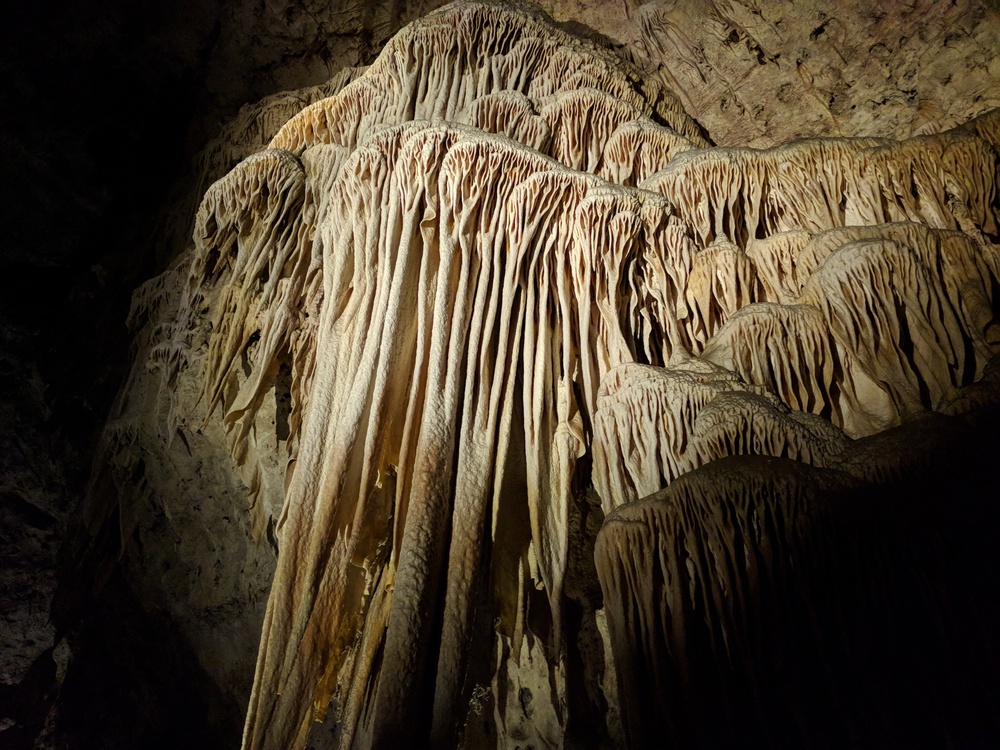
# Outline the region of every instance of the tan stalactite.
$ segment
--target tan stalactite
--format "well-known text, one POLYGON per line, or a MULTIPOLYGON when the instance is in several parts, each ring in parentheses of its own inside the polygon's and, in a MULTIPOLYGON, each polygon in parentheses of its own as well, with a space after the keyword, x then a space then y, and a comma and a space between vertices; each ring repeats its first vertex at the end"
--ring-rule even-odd
POLYGON ((895 142, 866 139, 812 139, 766 150, 739 148, 690 150, 673 159, 665 168, 639 185, 669 196, 697 239, 705 245, 721 237, 745 248, 750 241, 794 229, 816 232, 839 226, 913 221, 941 229, 959 229, 996 235, 997 229, 991 206, 996 192, 993 150, 980 138, 956 132, 895 142))
MULTIPOLYGON (((349 701, 372 703, 371 724, 360 730, 376 744, 396 741, 413 721, 415 689, 424 674, 436 674, 435 731, 451 732, 466 656, 463 651, 470 623, 468 603, 482 553, 484 521, 496 513, 510 429, 523 429, 523 455, 512 457, 526 473, 532 544, 522 551, 534 581, 547 594, 558 651, 569 507, 578 478, 575 466, 590 444, 582 417, 593 412, 598 384, 610 368, 635 358, 635 330, 654 324, 661 312, 655 301, 677 298, 677 290, 648 287, 647 263, 671 267, 669 206, 659 197, 629 191, 571 171, 502 139, 459 128, 401 126, 374 136, 344 162, 332 159, 338 175, 329 197, 318 201, 317 251, 324 261, 324 302, 316 337, 309 412, 320 416, 306 422, 281 524, 282 553, 272 595, 247 743, 272 735, 294 743, 303 727, 283 714, 299 709, 310 682, 319 685, 311 701, 320 710, 345 678, 341 671, 370 659, 379 634, 366 635, 361 653, 349 644, 357 618, 367 610, 373 578, 390 588, 380 668, 399 677, 378 683, 374 693, 359 699, 364 673, 350 679, 349 701), (443 643, 435 666, 414 645, 424 641, 443 592, 443 643), (388 550, 378 551, 389 525, 394 529, 388 550), (509 420, 517 398, 523 426, 509 420)), ((647 356, 662 357, 662 343, 652 338, 647 356)))
POLYGON ((610 95, 591 89, 580 89, 554 95, 540 101, 540 116, 548 123, 552 136, 550 153, 556 160, 574 170, 598 174, 604 169, 603 152, 606 144, 618 127, 627 122, 633 122, 647 113, 610 95))
POLYGON ((650 495, 690 471, 725 456, 748 454, 787 457, 823 467, 833 462, 849 441, 843 433, 824 419, 805 413, 791 411, 767 389, 744 383, 738 375, 703 360, 690 359, 682 365, 667 369, 629 364, 612 371, 604 381, 595 417, 594 458, 594 485, 604 501, 605 512, 650 495))
POLYGON ((204 395, 209 415, 220 405, 231 451, 249 491, 253 536, 260 541, 267 523, 267 512, 257 503, 261 488, 260 466, 247 458, 253 435, 254 416, 264 396, 273 384, 279 355, 289 348, 296 328, 300 327, 300 312, 305 296, 303 286, 310 261, 308 246, 312 227, 298 218, 307 213, 304 171, 298 161, 282 151, 263 151, 253 155, 211 188, 198 212, 195 235, 200 245, 190 268, 182 317, 188 318, 181 327, 193 328, 206 300, 206 286, 217 296, 212 307, 212 330, 204 365, 204 395), (236 371, 240 367, 249 368, 250 376, 241 380, 236 371))
POLYGON ((698 145, 707 145, 694 123, 671 92, 598 45, 571 36, 549 25, 531 5, 461 2, 447 6, 410 25, 393 39, 363 77, 347 86, 342 93, 309 107, 293 117, 275 137, 270 146, 296 152, 317 141, 338 143, 352 148, 373 126, 398 124, 408 120, 455 120, 477 98, 503 90, 517 91, 533 99, 585 88, 599 89, 626 104, 640 107, 698 145))
POLYGON ((829 324, 834 337, 842 347, 857 353, 860 365, 879 386, 887 391, 900 416, 923 408, 926 401, 932 408, 952 386, 961 384, 964 349, 960 329, 952 311, 944 302, 940 289, 920 262, 906 248, 888 242, 864 242, 847 245, 807 282, 802 298, 820 308, 829 324))
POLYGON ((615 130, 605 147, 600 175, 609 181, 628 186, 635 186, 665 168, 673 157, 696 147, 690 140, 681 136, 670 128, 656 123, 647 118, 638 118, 623 123, 615 130))
POLYGON ((551 130, 548 122, 537 113, 535 102, 519 92, 507 90, 485 95, 472 101, 462 112, 459 118, 459 122, 488 133, 504 135, 538 152, 548 153, 551 141, 551 130))
POLYGON ((830 593, 821 570, 837 570, 832 585, 864 575, 857 552, 877 537, 871 528, 858 529, 855 520, 877 516, 847 494, 857 483, 841 473, 814 469, 794 461, 745 456, 722 460, 681 477, 667 489, 648 498, 621 506, 608 516, 596 542, 595 557, 605 599, 619 679, 619 692, 631 746, 644 747, 668 740, 683 746, 709 746, 746 739, 761 741, 733 722, 748 720, 727 707, 725 695, 737 685, 759 698, 770 686, 755 681, 754 662, 788 634, 805 640, 814 650, 809 656, 821 663, 827 656, 822 631, 806 618, 806 631, 784 631, 786 621, 761 619, 768 606, 785 598, 815 611, 817 600, 830 593), (695 711, 711 705, 718 722, 705 722, 695 711))
MULTIPOLYGON (((534 740, 559 743, 568 721, 566 608, 580 507, 595 490, 608 519, 595 551, 625 707, 644 704, 629 681, 639 650, 655 651, 669 619, 669 666, 685 684, 685 631, 696 605, 733 619, 751 582, 727 556, 727 540, 757 513, 788 511, 784 524, 811 523, 803 498, 826 491, 791 468, 750 484, 710 469, 722 458, 747 453, 857 473, 859 444, 904 421, 991 397, 990 363, 1000 352, 997 318, 996 119, 988 116, 948 133, 901 141, 817 138, 770 149, 712 148, 674 95, 608 50, 570 36, 528 6, 461 1, 400 31, 370 68, 344 74, 278 129, 267 148, 250 156, 208 190, 198 213, 194 246, 181 263, 137 292, 132 313, 145 357, 130 379, 108 440, 120 486, 150 440, 148 404, 167 396, 170 424, 219 429, 248 495, 253 538, 272 534, 280 552, 269 598, 243 741, 244 748, 305 748, 311 724, 335 706, 342 747, 450 746, 459 741, 477 691, 487 690, 495 729, 530 726, 517 684, 547 708, 534 740), (735 521, 712 502, 723 489, 740 507, 735 521), (696 560, 677 546, 683 536, 712 553, 696 560), (278 381, 288 388, 287 414, 277 414, 278 381), (642 500, 666 488, 670 502, 642 500), (760 505, 771 491, 778 510, 760 505)), ((291 106, 280 98, 233 149, 253 150, 291 106)))

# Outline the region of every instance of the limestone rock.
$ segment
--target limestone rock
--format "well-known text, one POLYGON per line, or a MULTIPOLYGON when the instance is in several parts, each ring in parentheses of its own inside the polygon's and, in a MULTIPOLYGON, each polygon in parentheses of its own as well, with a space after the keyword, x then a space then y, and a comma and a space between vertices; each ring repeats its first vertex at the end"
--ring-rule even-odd
MULTIPOLYGON (((242 574, 190 594, 206 607, 237 600, 240 580, 261 596, 277 549, 243 740, 247 749, 331 741, 340 747, 564 742, 580 715, 597 707, 602 742, 615 745, 619 714, 633 743, 702 730, 682 728, 686 684, 745 679, 773 644, 758 652, 751 593, 775 587, 762 612, 804 585, 793 568, 800 557, 832 565, 863 543, 844 541, 868 481, 892 476, 892 461, 866 475, 859 455, 879 433, 939 409, 954 414, 993 402, 991 361, 998 355, 997 131, 993 114, 946 132, 910 138, 815 138, 770 148, 716 147, 669 86, 603 45, 570 35, 532 6, 463 1, 435 11, 396 34, 370 68, 343 73, 324 88, 276 98, 244 113, 206 163, 238 165, 208 187, 196 216, 193 247, 134 296, 138 359, 105 435, 105 463, 95 482, 117 498, 123 543, 150 530, 142 511, 151 502, 167 514, 199 512, 187 502, 209 486, 226 486, 222 506, 249 526, 183 545, 235 544, 242 574), (740 645, 750 667, 698 676, 696 670, 732 657, 740 645), (588 563, 600 512, 609 517, 596 542, 596 573, 588 563), (170 496, 162 489, 189 472, 199 478, 170 496), (602 696, 586 692, 580 673, 602 678, 602 696), (814 549, 813 527, 833 528, 814 549), (324 718, 334 737, 316 736, 324 718), (643 723, 665 709, 662 725, 643 723)), ((229 653, 207 665, 221 681, 246 657, 229 653)), ((739 34, 732 43, 776 66, 767 48, 739 34)), ((115 517, 112 504, 91 503, 95 529, 115 517)), ((659 10, 645 7, 637 14, 651 39, 659 10)), ((245 629, 262 617, 259 608, 234 618, 245 629)), ((831 656, 837 642, 819 629, 819 641, 831 656)))
POLYGON ((660 77, 680 95, 688 111, 713 134, 717 144, 767 146, 815 135, 845 136, 856 135, 901 138, 945 130, 1000 105, 995 87, 1000 32, 996 8, 988 3, 960 2, 945 5, 933 2, 860 4, 834 7, 813 3, 777 4, 735 1, 706 5, 692 0, 667 0, 642 4, 634 14, 630 39, 649 60, 657 61, 660 77))

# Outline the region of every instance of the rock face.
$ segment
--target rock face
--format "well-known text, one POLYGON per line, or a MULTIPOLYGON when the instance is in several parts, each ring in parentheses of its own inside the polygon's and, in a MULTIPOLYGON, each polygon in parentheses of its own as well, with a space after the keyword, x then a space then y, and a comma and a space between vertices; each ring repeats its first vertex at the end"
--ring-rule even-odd
MULTIPOLYGON (((163 606, 231 703, 248 699, 244 748, 581 745, 703 747, 747 736, 777 746, 891 746, 914 705, 927 715, 935 701, 902 697, 890 706, 851 695, 867 658, 898 634, 988 644, 997 621, 969 585, 952 621, 907 631, 919 604, 943 610, 953 603, 934 574, 966 527, 941 522, 934 504, 902 501, 939 446, 920 437, 936 431, 965 446, 998 400, 1000 245, 997 186, 1000 118, 995 110, 953 128, 997 93, 970 77, 947 112, 886 102, 887 121, 865 131, 848 83, 825 92, 809 64, 778 59, 781 18, 716 4, 697 33, 711 35, 727 17, 735 29, 711 50, 694 35, 691 7, 644 6, 630 15, 638 30, 631 60, 603 44, 572 35, 530 6, 462 1, 435 11, 397 33, 370 67, 347 69, 322 87, 270 98, 244 114, 213 147, 206 170, 239 163, 207 189, 196 216, 193 246, 135 294, 129 322, 136 334, 136 363, 105 432, 86 521, 95 535, 117 519, 131 587, 163 606), (762 91, 761 74, 724 67, 731 58, 762 67, 793 117, 780 125, 776 103, 729 120, 719 89, 762 91), (865 135, 776 143, 803 133, 865 135), (867 638, 864 625, 893 607, 867 638), (812 108, 817 91, 835 98, 812 108)), ((949 704, 928 721, 945 742, 981 707, 1000 667, 985 657, 960 715, 949 704)), ((827 19, 810 32, 829 55, 852 55, 840 19, 827 19)), ((885 690, 911 653, 901 648, 874 672, 885 690)), ((842 69, 845 82, 873 74, 850 57, 842 69)), ((950 63, 914 54, 914 65, 938 74, 950 63)), ((975 497, 954 505, 966 518, 984 518, 975 497)), ((987 11, 949 10, 956 25, 987 11)), ((996 48, 990 25, 968 32, 996 48)), ((960 664, 975 661, 971 644, 955 650, 960 664)), ((957 666, 940 685, 964 684, 957 666)), ((986 719, 971 732, 997 731, 986 719)))
POLYGON ((1000 40, 995 7, 973 2, 944 4, 920 0, 906 3, 880 2, 833 7, 807 3, 714 2, 706 5, 688 0, 642 4, 632 18, 639 31, 633 43, 648 59, 661 61, 661 75, 682 95, 686 107, 712 134, 718 144, 765 146, 814 135, 902 137, 935 132, 960 124, 972 115, 1000 105, 995 86, 1000 67, 996 54, 1000 40))

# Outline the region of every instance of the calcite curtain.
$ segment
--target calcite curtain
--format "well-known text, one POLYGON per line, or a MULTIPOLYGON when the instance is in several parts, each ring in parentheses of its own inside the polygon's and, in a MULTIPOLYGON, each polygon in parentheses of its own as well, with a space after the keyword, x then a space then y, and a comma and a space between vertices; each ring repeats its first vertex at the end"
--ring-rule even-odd
MULTIPOLYGON (((829 509, 858 487, 893 474, 892 461, 871 462, 867 439, 931 411, 957 415, 992 396, 1000 338, 995 294, 1000 276, 996 174, 1000 120, 994 112, 950 131, 899 141, 863 138, 801 140, 771 149, 715 148, 667 87, 604 47, 562 32, 529 6, 460 1, 401 30, 367 70, 350 71, 281 126, 270 142, 209 188, 198 212, 192 249, 137 294, 132 318, 145 324, 141 364, 125 392, 154 389, 171 425, 220 425, 246 493, 254 539, 273 533, 279 552, 264 623, 243 743, 246 748, 304 748, 313 722, 333 711, 341 747, 499 745, 517 738, 514 715, 528 688, 537 708, 533 736, 559 745, 567 713, 567 588, 579 558, 592 559, 603 593, 595 674, 623 717, 623 739, 637 746, 661 736, 707 742, 660 714, 682 705, 683 691, 714 690, 699 674, 693 632, 715 632, 713 659, 747 654, 744 598, 787 579, 787 557, 849 555, 853 538, 829 509), (844 544, 816 550, 800 524, 829 527, 844 544), (594 548, 581 548, 580 513, 605 522, 594 548), (471 726, 486 695, 497 738, 471 726), (734 559, 747 535, 758 534, 756 563, 734 559), (713 474, 701 470, 743 453, 780 459, 726 463, 713 474)), ((122 456, 133 437, 127 402, 107 438, 122 456)))

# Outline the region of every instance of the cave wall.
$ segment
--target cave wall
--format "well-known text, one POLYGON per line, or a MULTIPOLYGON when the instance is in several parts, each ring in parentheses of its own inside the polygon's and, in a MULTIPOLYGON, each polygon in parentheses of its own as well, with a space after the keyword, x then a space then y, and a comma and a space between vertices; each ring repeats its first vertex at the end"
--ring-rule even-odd
MULTIPOLYGON (((129 335, 124 327, 131 290, 166 266, 187 244, 195 207, 207 185, 266 142, 283 120, 331 89, 296 94, 236 116, 241 105, 281 91, 317 86, 344 67, 368 64, 394 32, 438 3, 327 5, 219 2, 147 6, 141 13, 125 3, 105 7, 99 16, 75 6, 21 9, 17 22, 6 27, 3 60, 9 104, 2 109, 7 243, 3 252, 5 399, 4 531, 7 581, 3 680, 8 711, 3 732, 14 746, 30 746, 39 732, 86 736, 82 729, 57 730, 55 713, 44 715, 72 663, 66 634, 83 632, 77 673, 93 679, 113 655, 94 653, 103 630, 75 625, 83 616, 144 623, 116 669, 139 685, 155 674, 174 691, 189 682, 213 709, 206 722, 223 735, 241 722, 274 554, 266 528, 254 540, 245 508, 245 478, 232 470, 226 441, 216 424, 198 434, 167 428, 151 445, 145 436, 111 431, 116 440, 144 444, 155 460, 118 468, 133 481, 127 486, 96 485, 89 492, 116 500, 78 513, 98 433, 127 367, 129 335), (190 671, 165 676, 162 665, 140 663, 159 640, 187 652, 190 671), (113 603, 102 608, 89 600, 94 579, 113 603), (58 574, 58 551, 67 537, 70 563, 68 573, 58 574), (259 112, 281 112, 257 132, 259 112), (88 566, 80 576, 75 563, 89 546, 88 566), (124 496, 129 513, 122 518, 115 504, 124 496), (218 122, 234 121, 218 139, 218 122)), ((906 136, 945 130, 997 105, 998 16, 988 4, 878 4, 865 10, 816 8, 809 4, 615 4, 549 3, 541 6, 566 28, 611 46, 675 90, 689 112, 716 144, 768 146, 806 135, 906 136)), ((150 733, 173 722, 162 693, 144 694, 130 726, 121 718, 134 693, 120 695, 121 705, 102 704, 110 734, 80 742, 149 746, 150 733)), ((83 701, 89 684, 78 677, 73 700, 83 701)), ((68 703, 67 716, 86 724, 86 713, 68 703)), ((148 414, 165 414, 169 404, 149 403, 148 414)))

